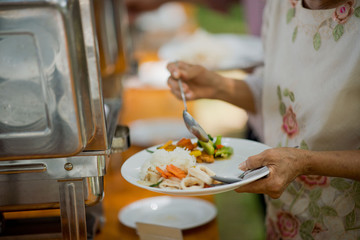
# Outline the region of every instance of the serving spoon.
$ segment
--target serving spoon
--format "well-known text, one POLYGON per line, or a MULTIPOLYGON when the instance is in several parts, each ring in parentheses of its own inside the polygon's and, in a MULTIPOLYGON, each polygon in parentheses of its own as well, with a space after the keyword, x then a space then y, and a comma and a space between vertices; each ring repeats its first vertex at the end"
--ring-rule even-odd
POLYGON ((185 124, 189 131, 196 137, 201 141, 206 142, 210 141, 208 135, 203 129, 196 121, 188 112, 187 110, 187 106, 185 96, 182 85, 181 79, 178 79, 178 82, 181 94, 182 99, 184 104, 183 117, 185 124))

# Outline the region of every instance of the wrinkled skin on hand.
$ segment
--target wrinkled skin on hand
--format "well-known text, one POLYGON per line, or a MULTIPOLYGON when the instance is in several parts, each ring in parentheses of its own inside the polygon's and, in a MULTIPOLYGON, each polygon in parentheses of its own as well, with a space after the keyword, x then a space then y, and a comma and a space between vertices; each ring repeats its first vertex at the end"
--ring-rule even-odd
POLYGON ((235 190, 237 192, 261 193, 269 195, 272 198, 279 198, 289 184, 298 176, 302 174, 303 168, 301 159, 305 158, 308 151, 303 149, 287 148, 278 148, 268 149, 259 154, 249 157, 246 161, 239 165, 239 168, 244 171, 248 169, 257 168, 263 166, 268 166, 270 173, 266 178, 258 180, 246 185, 242 186, 235 190))

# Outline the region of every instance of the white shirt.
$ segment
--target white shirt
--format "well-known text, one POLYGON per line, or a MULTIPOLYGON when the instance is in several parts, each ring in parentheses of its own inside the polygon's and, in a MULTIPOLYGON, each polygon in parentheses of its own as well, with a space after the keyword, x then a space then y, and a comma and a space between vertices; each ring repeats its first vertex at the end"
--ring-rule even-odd
MULTIPOLYGON (((342 8, 322 10, 310 10, 303 7, 301 1, 268 0, 264 15, 263 34, 265 54, 265 66, 261 73, 247 79, 255 97, 257 109, 262 110, 264 143, 272 147, 290 147, 299 146, 304 149, 315 150, 351 150, 360 148, 360 11, 359 2, 349 1, 342 8), (337 19, 333 20, 334 12, 337 19), (354 4, 352 10, 348 7, 354 4), (336 22, 346 19, 340 23, 336 22)), ((302 176, 295 180, 278 200, 268 199, 268 236, 275 236, 274 239, 305 239, 308 235, 315 239, 357 239, 360 235, 360 183, 352 180, 319 176, 302 176)))

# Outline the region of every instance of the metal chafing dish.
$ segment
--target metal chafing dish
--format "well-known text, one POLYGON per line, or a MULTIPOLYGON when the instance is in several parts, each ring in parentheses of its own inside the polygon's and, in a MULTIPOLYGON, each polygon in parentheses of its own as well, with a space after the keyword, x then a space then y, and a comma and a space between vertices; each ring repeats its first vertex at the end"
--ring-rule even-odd
MULTIPOLYGON (((95 23, 94 4, 104 4, 113 0, 26 0, 0 0, 0 212, 60 208, 62 239, 86 239, 85 207, 98 203, 103 198, 103 179, 111 151, 116 150, 122 151, 129 145, 127 127, 117 126, 118 115, 121 108, 121 97, 117 96, 104 100, 103 95, 102 74, 99 62, 99 54, 95 23)), ((101 43, 103 48, 112 41, 118 43, 119 36, 106 35, 108 43, 101 43)), ((115 74, 117 81, 122 72, 118 70, 115 74)), ((1 221, 0 223, 0 240, 1 238, 1 221)))

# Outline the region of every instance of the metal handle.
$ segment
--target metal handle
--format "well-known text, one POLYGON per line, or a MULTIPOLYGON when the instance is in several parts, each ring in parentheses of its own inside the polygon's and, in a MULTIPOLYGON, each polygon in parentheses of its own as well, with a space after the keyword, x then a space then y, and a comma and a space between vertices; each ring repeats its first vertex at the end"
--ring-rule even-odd
POLYGON ((185 111, 187 111, 187 107, 185 95, 183 90, 182 83, 180 79, 178 79, 178 82, 182 98, 184 105, 185 111))
POLYGON ((112 141, 111 150, 114 153, 123 151, 129 148, 130 146, 130 141, 129 128, 126 126, 121 125, 117 125, 114 136, 112 141))
POLYGON ((47 166, 45 164, 41 163, 35 163, 33 164, 20 164, 2 165, 0 167, 0 174, 5 174, 24 173, 29 173, 44 172, 47 170, 47 166))

